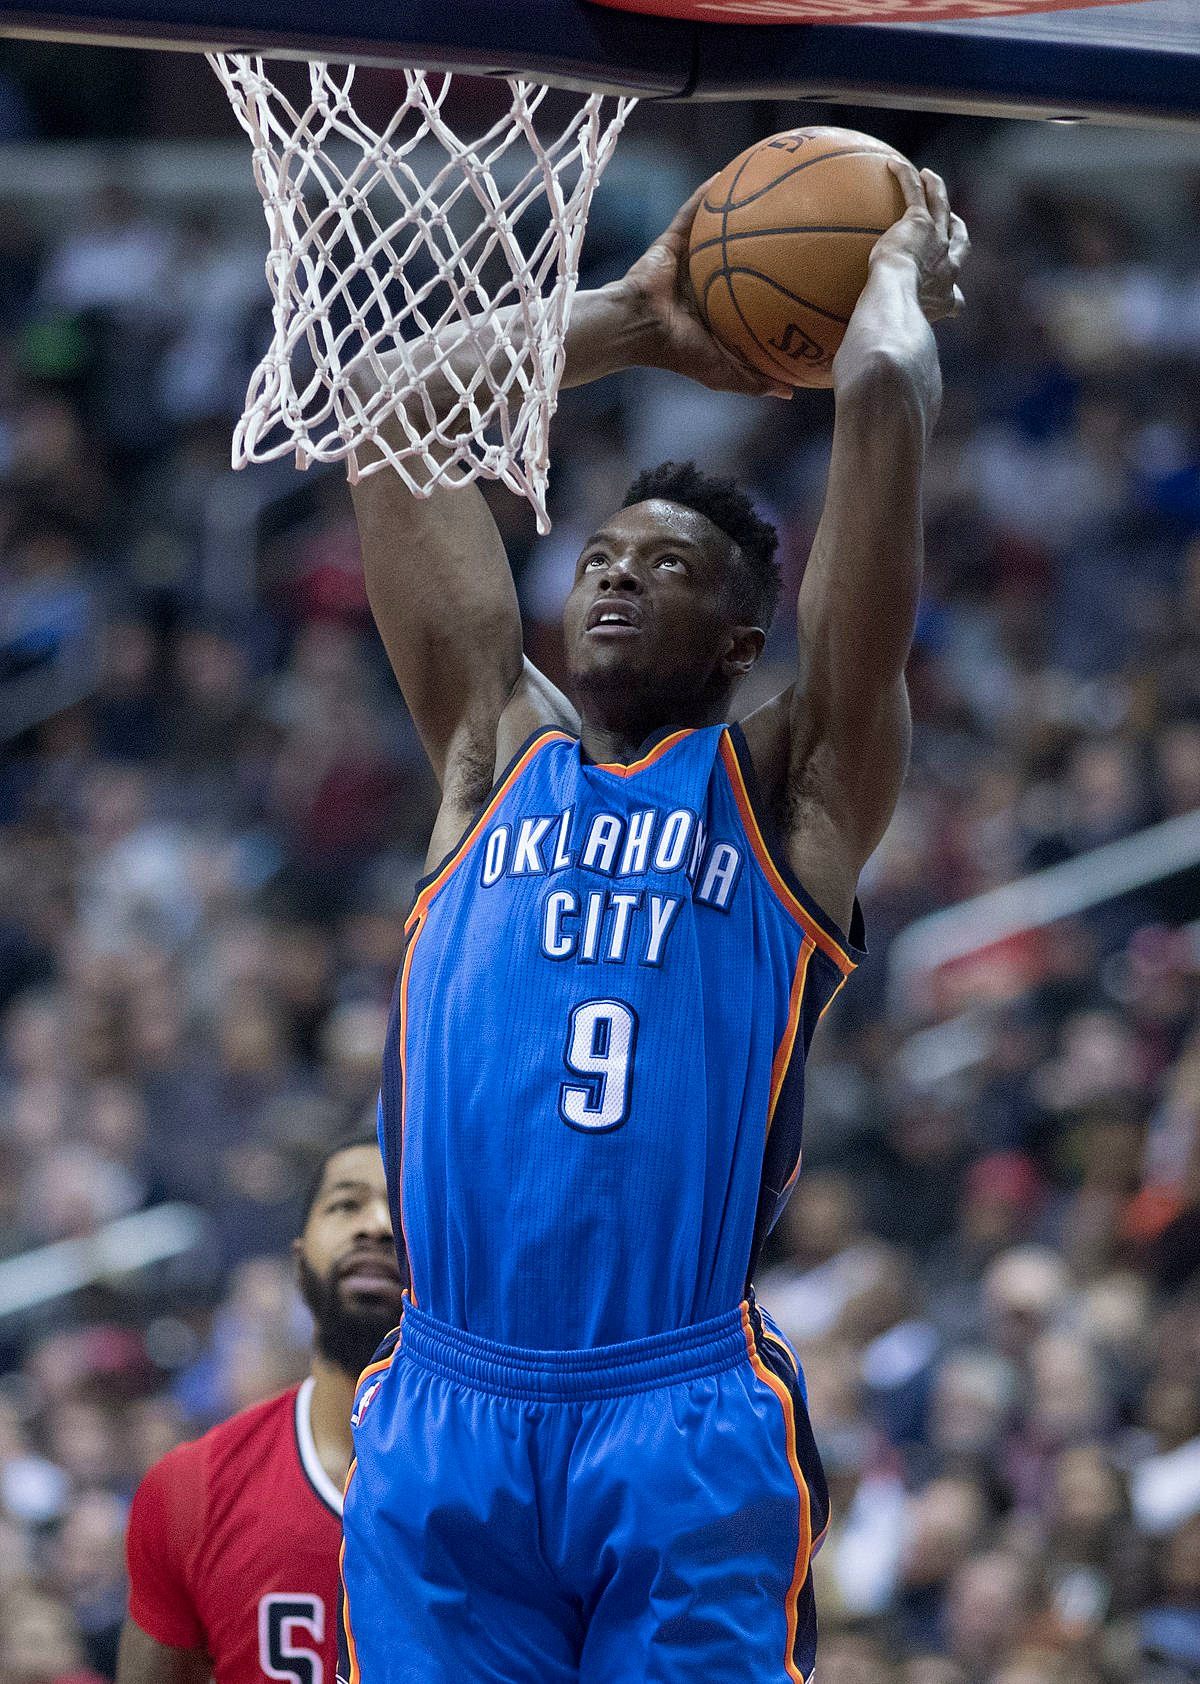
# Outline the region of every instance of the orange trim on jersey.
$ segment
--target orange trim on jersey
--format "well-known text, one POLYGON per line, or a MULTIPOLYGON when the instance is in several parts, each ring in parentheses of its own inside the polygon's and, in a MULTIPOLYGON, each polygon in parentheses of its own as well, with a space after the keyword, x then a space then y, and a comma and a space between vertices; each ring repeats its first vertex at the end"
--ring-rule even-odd
POLYGON ((414 952, 433 898, 461 863, 517 779, 544 745, 551 742, 573 742, 577 740, 563 731, 547 730, 537 735, 525 748, 493 793, 487 805, 431 881, 419 893, 405 925, 407 944, 400 982, 398 1018, 398 1047, 401 1076, 401 1162, 398 1204, 400 1212, 402 1240, 409 1260, 410 1276, 409 1295, 414 1306, 420 1303, 412 1274, 411 1255, 403 1220, 403 1184, 407 1155, 404 1150, 405 1124, 407 1105, 407 1069, 406 1046, 408 1014, 408 990, 414 952))
POLYGON ((405 1168, 408 1156, 405 1150, 405 1128, 407 1108, 407 1064, 406 1049, 408 990, 413 958, 417 941, 425 925, 428 907, 421 909, 417 923, 408 938, 400 982, 397 1025, 398 1047, 401 1081, 401 1113, 400 1117, 401 1157, 397 1205, 400 1215, 401 1235, 409 1265, 409 1295, 413 1304, 418 1304, 419 1300, 412 1272, 412 1256, 404 1224, 404 1200, 403 1195, 405 1168))
POLYGON ((798 1545, 793 1576, 787 1595, 787 1645, 784 1660, 787 1676, 796 1684, 807 1684, 796 1663, 794 1657, 798 1620, 798 1600, 808 1573, 812 1549, 811 1520, 811 1498, 797 1455, 794 1409, 792 1399, 784 1383, 767 1368, 758 1354, 747 1303, 743 1302, 741 1312, 744 1335, 751 1364, 755 1372, 778 1398, 784 1416, 787 1456, 800 1499, 798 1545))
MULTIPOLYGON (((797 1158, 796 1164, 782 1190, 781 1199, 788 1198, 800 1174, 803 1158, 802 1149, 797 1158)), ((819 1013, 818 1023, 823 1019, 847 981, 844 973, 819 1013)))
POLYGON ((544 745, 554 741, 573 742, 577 740, 565 732, 548 730, 539 734, 520 755, 493 793, 487 805, 466 834, 456 846, 433 878, 420 892, 406 922, 406 931, 424 914, 433 898, 461 862, 516 780, 544 745))
POLYGON ((789 1176, 780 1196, 785 1199, 789 1196, 800 1173, 803 1159, 802 1150, 798 1155, 794 1169, 789 1176))
POLYGON ((673 733, 661 741, 642 758, 627 765, 616 763, 595 763, 595 768, 620 777, 625 777, 638 772, 653 764, 680 741, 693 733, 693 728, 683 728, 673 733))
POLYGON ((720 751, 747 836, 756 857, 771 887, 784 906, 822 951, 832 959, 845 976, 856 968, 855 962, 838 943, 813 917, 785 882, 765 843, 745 783, 741 768, 729 734, 726 730, 720 738, 720 751))
POLYGON ((770 1134, 775 1111, 783 1084, 792 1056, 799 1026, 808 969, 815 947, 813 941, 806 937, 801 944, 790 992, 788 1015, 783 1034, 777 1047, 772 1064, 767 1123, 764 1145, 770 1134))
MULTIPOLYGON (((342 1590, 342 1621, 349 1663, 349 1684, 360 1684, 360 1672, 355 1641, 352 1630, 348 1588, 346 1584, 344 1563, 346 1546, 344 1534, 339 1554, 339 1574, 342 1590)), ((357 1466, 357 1458, 351 1460, 347 1475, 343 1496, 343 1505, 357 1466)))
POLYGON ((781 1351, 793 1372, 799 1379, 799 1367, 798 1362, 790 1348, 782 1338, 774 1334, 764 1324, 763 1333, 763 1338, 781 1351))
POLYGON ((355 1389, 356 1393, 370 1376, 383 1371, 389 1368, 396 1352, 400 1347, 399 1341, 387 1358, 370 1364, 360 1373, 355 1389))
MULTIPOLYGON (((802 1167, 803 1155, 802 1150, 797 1157, 796 1163, 784 1186, 779 1199, 784 1200, 788 1198, 798 1178, 802 1167)), ((843 975, 819 1014, 818 1023, 822 1020, 845 984, 847 976, 843 975)), ((773 1116, 774 1102, 772 1100, 772 1108, 769 1114, 768 1127, 768 1135, 770 1131, 770 1121, 773 1116)))
MULTIPOLYGON (((351 1627, 349 1597, 344 1574, 345 1538, 344 1532, 339 1555, 339 1572, 342 1588, 342 1615, 350 1667, 349 1684, 359 1684, 359 1670, 356 1647, 351 1627)), ((401 1346, 399 1338, 388 1357, 368 1365, 361 1373, 355 1388, 356 1394, 370 1376, 388 1370, 401 1346)), ((343 1489, 343 1512, 351 1481, 357 1469, 357 1457, 352 1457, 343 1489)))
POLYGON ((844 973, 822 1008, 818 1018, 818 1023, 822 1020, 836 999, 847 979, 847 973, 844 973))

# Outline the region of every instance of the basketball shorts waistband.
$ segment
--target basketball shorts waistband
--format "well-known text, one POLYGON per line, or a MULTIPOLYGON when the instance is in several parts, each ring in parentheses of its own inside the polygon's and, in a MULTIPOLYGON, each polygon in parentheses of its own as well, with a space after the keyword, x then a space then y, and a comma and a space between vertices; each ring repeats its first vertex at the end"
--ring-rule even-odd
POLYGON ((405 1306, 400 1332, 400 1356, 434 1373, 477 1390, 519 1400, 550 1402, 589 1402, 647 1391, 678 1381, 701 1378, 729 1370, 748 1360, 747 1306, 741 1305, 705 1322, 624 1343, 579 1350, 538 1350, 508 1346, 446 1324, 409 1303, 405 1306))

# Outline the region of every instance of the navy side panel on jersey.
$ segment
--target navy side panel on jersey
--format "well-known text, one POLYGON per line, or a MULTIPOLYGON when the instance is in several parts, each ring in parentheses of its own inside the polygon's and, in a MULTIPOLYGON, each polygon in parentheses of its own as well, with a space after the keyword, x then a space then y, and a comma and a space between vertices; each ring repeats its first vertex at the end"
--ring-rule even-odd
POLYGON ((577 740, 555 730, 538 734, 515 761, 476 825, 420 893, 413 911, 385 1057, 380 1126, 392 1194, 409 1254, 415 1300, 434 1317, 509 1346, 559 1350, 622 1342, 704 1321, 740 1302, 755 1249, 778 1212, 799 1163, 803 1057, 816 1020, 854 963, 844 940, 784 875, 766 848, 749 793, 750 767, 739 732, 717 728, 669 733, 627 768, 588 764, 577 740))

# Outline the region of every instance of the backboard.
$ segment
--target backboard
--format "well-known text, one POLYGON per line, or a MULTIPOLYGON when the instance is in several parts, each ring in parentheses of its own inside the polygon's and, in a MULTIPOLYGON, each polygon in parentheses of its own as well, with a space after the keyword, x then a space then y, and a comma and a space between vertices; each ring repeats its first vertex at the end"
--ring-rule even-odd
POLYGON ((898 105, 977 113, 1168 124, 1200 122, 1200 7, 1195 0, 1146 0, 1005 16, 1023 0, 869 0, 875 11, 898 20, 884 24, 726 21, 729 5, 748 5, 761 17, 808 15, 843 19, 852 0, 621 0, 622 10, 585 0, 345 0, 334 9, 313 0, 0 0, 0 34, 192 48, 243 47, 296 57, 324 57, 500 74, 520 72, 554 84, 666 99, 779 98, 898 105), (643 6, 686 12, 686 16, 643 16, 643 6), (927 21, 934 6, 968 14, 927 21))

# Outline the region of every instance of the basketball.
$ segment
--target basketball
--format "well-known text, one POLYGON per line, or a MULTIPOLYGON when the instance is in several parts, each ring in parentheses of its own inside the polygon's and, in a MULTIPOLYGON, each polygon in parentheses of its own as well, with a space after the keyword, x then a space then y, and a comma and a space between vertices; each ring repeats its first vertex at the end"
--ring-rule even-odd
POLYGON ((887 163, 901 154, 866 134, 832 127, 812 127, 778 133, 741 153, 711 182, 694 217, 689 242, 689 272, 696 303, 704 322, 725 348, 762 373, 795 386, 830 386, 833 360, 866 279, 870 252, 878 236, 905 212, 902 188, 887 163))

